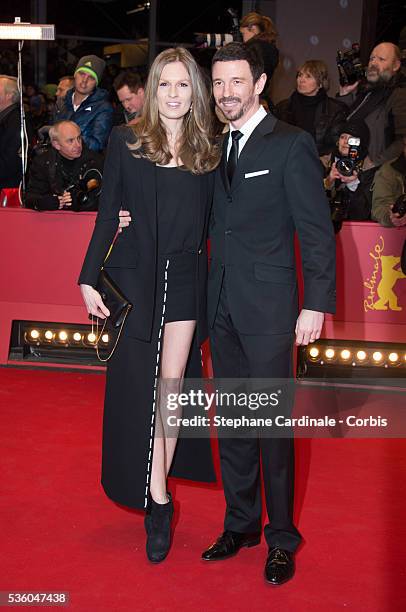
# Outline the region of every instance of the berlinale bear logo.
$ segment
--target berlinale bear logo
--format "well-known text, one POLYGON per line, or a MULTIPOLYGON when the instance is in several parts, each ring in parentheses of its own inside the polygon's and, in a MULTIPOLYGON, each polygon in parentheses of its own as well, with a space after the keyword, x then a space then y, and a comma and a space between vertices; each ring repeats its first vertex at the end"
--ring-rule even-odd
POLYGON ((394 290, 395 285, 399 279, 404 279, 406 276, 398 266, 400 265, 400 256, 387 255, 383 255, 384 249, 384 239, 380 235, 380 242, 375 245, 374 251, 369 253, 374 262, 373 274, 364 282, 364 286, 369 290, 367 297, 364 301, 364 309, 366 313, 369 310, 384 310, 401 311, 403 307, 398 304, 398 297, 394 290))

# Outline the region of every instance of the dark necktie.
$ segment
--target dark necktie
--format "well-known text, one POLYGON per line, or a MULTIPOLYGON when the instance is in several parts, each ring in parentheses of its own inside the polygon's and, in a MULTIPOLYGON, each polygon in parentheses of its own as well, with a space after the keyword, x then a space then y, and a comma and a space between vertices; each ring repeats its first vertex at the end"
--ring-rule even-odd
POLYGON ((244 135, 238 130, 233 130, 235 131, 231 131, 232 145, 230 150, 228 159, 227 164, 227 173, 230 185, 232 181, 233 176, 238 163, 238 142, 240 138, 244 135))

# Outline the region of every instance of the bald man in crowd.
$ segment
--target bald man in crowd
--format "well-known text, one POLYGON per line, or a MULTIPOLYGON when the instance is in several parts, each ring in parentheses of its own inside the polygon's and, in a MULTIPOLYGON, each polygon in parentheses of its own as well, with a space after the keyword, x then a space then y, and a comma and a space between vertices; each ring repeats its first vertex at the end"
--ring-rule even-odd
POLYGON ((50 128, 49 133, 51 145, 47 151, 36 156, 31 165, 25 200, 25 205, 29 208, 41 211, 62 209, 80 211, 96 210, 98 206, 98 196, 101 184, 103 164, 103 157, 98 153, 88 149, 83 145, 80 127, 72 121, 65 120, 56 123, 50 128))
POLYGON ((403 138, 406 134, 406 76, 401 67, 401 53, 399 48, 392 43, 384 42, 379 44, 372 50, 366 70, 366 83, 357 82, 351 85, 341 86, 339 96, 350 107, 347 119, 353 121, 364 120, 370 129, 370 142, 368 150, 368 156, 364 163, 364 169, 379 166, 385 162, 396 158, 402 153, 403 145, 403 138))
POLYGON ((8 75, 0 75, 0 189, 18 187, 22 177, 20 152, 21 148, 20 123, 19 91, 16 78, 8 75))

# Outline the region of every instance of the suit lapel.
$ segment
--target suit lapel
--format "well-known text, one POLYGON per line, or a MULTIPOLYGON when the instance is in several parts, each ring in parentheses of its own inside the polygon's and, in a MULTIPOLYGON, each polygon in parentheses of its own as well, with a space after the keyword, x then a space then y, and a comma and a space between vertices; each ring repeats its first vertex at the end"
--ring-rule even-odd
POLYGON ((264 136, 272 132, 277 120, 272 114, 268 114, 258 125, 252 133, 245 145, 239 157, 238 163, 232 180, 231 191, 235 190, 244 178, 245 171, 252 170, 254 166, 255 159, 260 156, 266 144, 264 136))

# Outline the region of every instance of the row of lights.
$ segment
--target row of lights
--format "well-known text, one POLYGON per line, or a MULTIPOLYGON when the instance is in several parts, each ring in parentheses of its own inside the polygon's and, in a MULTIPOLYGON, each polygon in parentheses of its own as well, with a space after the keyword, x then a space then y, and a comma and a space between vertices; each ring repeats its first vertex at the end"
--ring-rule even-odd
MULTIPOLYGON (((64 330, 57 332, 48 329, 44 330, 34 328, 27 331, 25 335, 28 342, 36 344, 51 343, 63 344, 67 346, 73 342, 75 344, 86 343, 94 346, 98 338, 93 332, 85 333, 77 331, 69 333, 68 331, 64 330)), ((109 335, 106 333, 101 336, 101 342, 106 345, 109 343, 109 335)))
POLYGON ((378 350, 373 350, 367 351, 362 349, 351 351, 345 348, 340 350, 330 347, 323 349, 313 346, 308 349, 308 356, 312 362, 318 362, 321 366, 325 363, 334 363, 338 361, 342 364, 346 364, 354 366, 369 364, 380 366, 384 365, 384 367, 406 365, 406 353, 403 354, 395 351, 385 352, 378 350))

